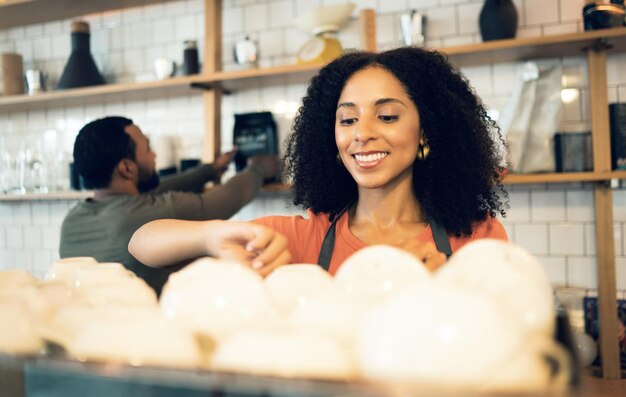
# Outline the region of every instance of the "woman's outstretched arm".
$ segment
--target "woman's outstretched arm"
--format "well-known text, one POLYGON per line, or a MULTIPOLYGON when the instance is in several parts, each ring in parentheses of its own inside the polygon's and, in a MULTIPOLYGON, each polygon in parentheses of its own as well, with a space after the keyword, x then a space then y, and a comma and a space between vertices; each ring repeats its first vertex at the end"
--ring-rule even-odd
POLYGON ((278 232, 264 226, 248 222, 239 222, 215 220, 205 221, 190 221, 170 219, 151 221, 138 229, 134 234, 128 246, 129 252, 138 260, 147 266, 156 267, 163 267, 191 260, 204 256, 209 256, 236 261, 251 267, 262 275, 267 275, 276 267, 290 262, 291 256, 289 251, 287 238, 278 232))

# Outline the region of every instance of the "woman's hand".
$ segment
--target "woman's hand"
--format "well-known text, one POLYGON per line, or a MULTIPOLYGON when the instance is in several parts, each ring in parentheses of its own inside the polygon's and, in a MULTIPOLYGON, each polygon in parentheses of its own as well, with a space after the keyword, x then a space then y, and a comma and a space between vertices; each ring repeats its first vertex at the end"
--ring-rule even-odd
POLYGON ((434 272, 446 262, 447 258, 445 254, 438 251, 434 243, 419 241, 415 239, 411 239, 402 244, 397 247, 401 248, 411 253, 423 262, 430 271, 434 272))
POLYGON ((265 226, 247 222, 237 222, 216 220, 204 221, 190 221, 170 219, 154 220, 144 225, 135 232, 129 244, 129 250, 132 255, 145 265, 158 268, 188 262, 200 257, 207 256, 233 260, 249 266, 263 276, 267 275, 278 266, 291 262, 291 254, 288 249, 288 242, 286 237, 265 226))
POLYGON ((249 222, 217 221, 207 222, 206 239, 206 247, 209 254, 215 257, 233 260, 249 266, 263 276, 267 275, 279 266, 290 263, 292 255, 288 249, 288 241, 285 236, 267 227, 249 222))

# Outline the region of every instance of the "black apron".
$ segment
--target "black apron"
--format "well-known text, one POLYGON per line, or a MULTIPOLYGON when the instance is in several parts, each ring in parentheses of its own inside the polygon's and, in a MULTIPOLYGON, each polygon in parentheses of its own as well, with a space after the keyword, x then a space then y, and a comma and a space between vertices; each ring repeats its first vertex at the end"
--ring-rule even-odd
MULTIPOLYGON (((336 235, 336 222, 352 204, 352 201, 334 217, 324 238, 318 259, 318 264, 327 271, 329 270, 335 243, 336 235)), ((432 219, 428 221, 432 230, 435 243, 437 250, 445 254, 449 258, 452 254, 452 252, 448 237, 445 228, 440 224, 432 219)))

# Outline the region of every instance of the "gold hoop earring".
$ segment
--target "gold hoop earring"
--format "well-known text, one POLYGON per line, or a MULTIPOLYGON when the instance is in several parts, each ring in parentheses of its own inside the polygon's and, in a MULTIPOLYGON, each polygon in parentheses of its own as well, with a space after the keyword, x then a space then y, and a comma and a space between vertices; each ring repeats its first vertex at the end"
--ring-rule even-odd
POLYGON ((341 157, 339 153, 337 153, 336 157, 336 161, 338 165, 344 167, 344 165, 342 161, 341 157))
POLYGON ((427 158, 429 154, 430 148, 429 146, 425 144, 422 144, 418 146, 417 160, 422 160, 422 161, 426 159, 427 158))

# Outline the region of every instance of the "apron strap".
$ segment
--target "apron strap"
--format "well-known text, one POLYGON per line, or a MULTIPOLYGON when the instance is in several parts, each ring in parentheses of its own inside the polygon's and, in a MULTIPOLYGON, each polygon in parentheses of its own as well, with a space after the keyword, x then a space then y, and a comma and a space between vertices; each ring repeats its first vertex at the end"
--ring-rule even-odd
POLYGON ((447 233, 445 229, 441 224, 437 222, 431 219, 429 221, 437 250, 445 254, 448 259, 452 255, 452 251, 447 233))
MULTIPOLYGON (((345 208, 336 215, 328 229, 324 238, 318 259, 318 263, 324 270, 328 271, 330 266, 336 238, 336 223, 352 203, 351 201, 345 208)), ((452 254, 452 252, 448 236, 444 227, 435 221, 429 220, 437 250, 445 254, 449 258, 452 254)))
POLYGON ((336 235, 336 224, 337 222, 349 207, 353 204, 353 200, 351 200, 334 218, 325 235, 317 262, 324 270, 328 271, 330 266, 331 261, 335 243, 336 235))

